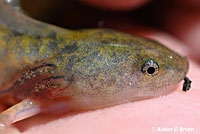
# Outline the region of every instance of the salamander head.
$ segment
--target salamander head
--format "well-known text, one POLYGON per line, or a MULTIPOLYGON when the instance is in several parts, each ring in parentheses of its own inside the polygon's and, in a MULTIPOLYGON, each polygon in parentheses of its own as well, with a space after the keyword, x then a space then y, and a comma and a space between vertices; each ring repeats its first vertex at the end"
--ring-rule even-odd
MULTIPOLYGON (((116 83, 121 83, 122 87, 124 87, 134 91, 134 96, 145 96, 143 97, 159 96, 167 93, 173 89, 180 81, 184 79, 186 74, 188 71, 188 63, 187 59, 181 56, 177 53, 171 50, 158 42, 147 39, 118 32, 106 30, 98 32, 94 30, 93 32, 94 38, 91 37, 95 43, 104 46, 101 51, 110 58, 110 61, 115 61, 109 63, 114 65, 118 64, 116 71, 121 72, 117 77, 121 80, 116 83)), ((115 68, 113 65, 112 70, 115 68)))
POLYGON ((153 41, 149 41, 149 42, 144 41, 144 44, 140 47, 144 51, 140 51, 138 55, 140 57, 137 63, 136 67, 138 72, 137 75, 137 82, 140 82, 140 86, 139 86, 141 90, 138 90, 137 95, 143 97, 141 96, 146 97, 161 96, 167 93, 168 93, 174 89, 180 81, 184 79, 188 70, 188 62, 186 58, 181 56, 175 52, 167 48, 161 44, 157 42, 153 41))
MULTIPOLYGON (((87 73, 87 80, 84 79, 75 84, 79 93, 76 99, 80 100, 78 103, 85 107, 85 101, 88 108, 99 107, 117 104, 129 101, 134 101, 140 99, 150 98, 156 96, 161 96, 166 94, 173 90, 177 85, 180 81, 184 79, 186 74, 188 71, 188 62, 186 58, 180 56, 180 55, 157 42, 150 40, 117 32, 97 30, 94 30, 86 33, 89 34, 83 37, 87 39, 89 47, 92 41, 92 46, 95 46, 95 48, 90 50, 86 55, 91 58, 89 64, 87 64, 86 70, 82 70, 81 74, 87 73)), ((83 64, 86 64, 85 59, 83 64)))

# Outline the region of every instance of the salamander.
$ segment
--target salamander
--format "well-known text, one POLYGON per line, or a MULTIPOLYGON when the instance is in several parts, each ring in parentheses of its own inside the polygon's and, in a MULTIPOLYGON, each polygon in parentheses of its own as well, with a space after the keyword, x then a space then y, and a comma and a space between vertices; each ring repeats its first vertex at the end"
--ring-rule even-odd
MULTIPOLYGON (((186 58, 181 56, 158 42, 141 37, 136 36, 110 29, 95 29, 69 30, 38 21, 31 18, 16 10, 9 5, 9 1, 0 0, 0 97, 1 103, 12 105, 12 106, 0 114, 0 134, 6 133, 7 130, 18 131, 10 125, 15 122, 35 115, 39 113, 44 109, 65 101, 67 105, 66 110, 84 110, 100 108, 113 105, 164 95, 172 91, 177 84, 185 78, 188 71, 188 62, 186 58)), ((190 87, 189 85, 184 87, 190 87)))

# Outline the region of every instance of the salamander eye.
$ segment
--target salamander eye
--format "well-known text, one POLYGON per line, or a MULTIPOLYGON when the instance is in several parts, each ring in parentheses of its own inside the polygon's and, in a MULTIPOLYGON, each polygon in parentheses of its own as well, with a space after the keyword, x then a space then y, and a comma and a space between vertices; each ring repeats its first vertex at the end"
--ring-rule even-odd
POLYGON ((159 66, 155 61, 151 59, 152 60, 148 60, 145 62, 144 63, 142 66, 141 71, 145 74, 150 75, 154 75, 158 73, 159 71, 159 66))

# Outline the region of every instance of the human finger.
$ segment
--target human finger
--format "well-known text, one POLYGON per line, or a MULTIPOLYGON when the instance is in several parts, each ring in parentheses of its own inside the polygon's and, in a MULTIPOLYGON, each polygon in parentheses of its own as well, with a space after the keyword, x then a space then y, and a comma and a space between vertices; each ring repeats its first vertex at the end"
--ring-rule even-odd
POLYGON ((141 6, 150 1, 151 0, 79 0, 82 2, 86 3, 90 5, 97 6, 95 7, 111 10, 129 10, 140 7, 141 6))

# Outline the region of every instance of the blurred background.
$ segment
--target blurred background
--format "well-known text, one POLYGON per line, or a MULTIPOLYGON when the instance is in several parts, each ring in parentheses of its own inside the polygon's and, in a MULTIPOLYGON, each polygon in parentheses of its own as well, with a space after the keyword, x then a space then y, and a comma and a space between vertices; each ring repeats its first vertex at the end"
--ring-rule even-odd
POLYGON ((71 29, 94 28, 111 28, 116 29, 134 34, 139 35, 145 36, 149 32, 154 32, 161 31, 169 34, 173 36, 178 39, 191 48, 190 54, 195 60, 200 61, 200 44, 199 46, 200 38, 200 0, 41 0, 23 0, 21 3, 26 14, 36 19, 56 25, 66 28, 71 29))

